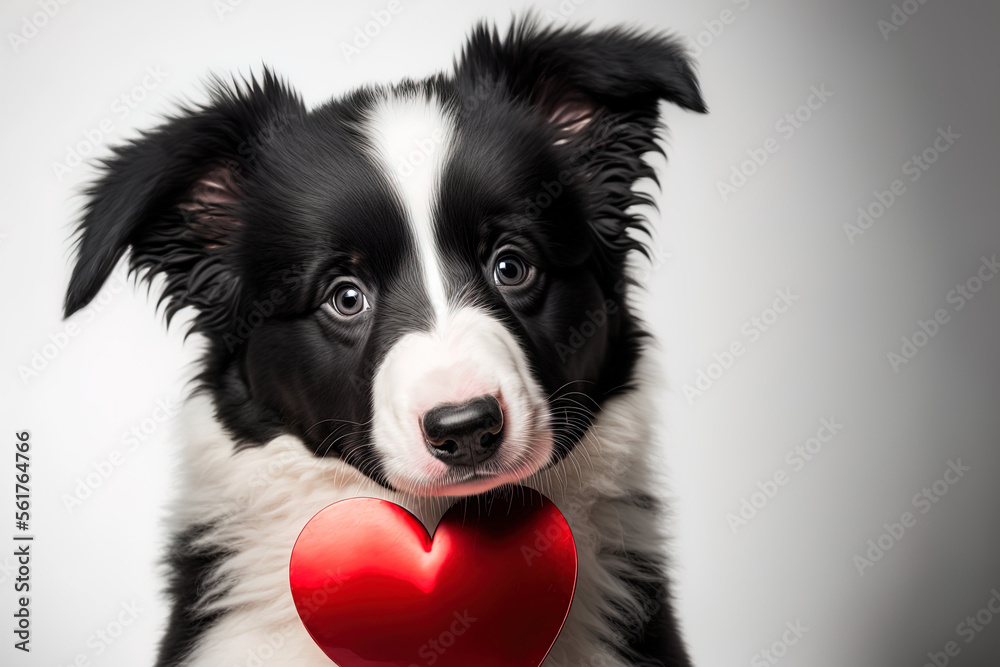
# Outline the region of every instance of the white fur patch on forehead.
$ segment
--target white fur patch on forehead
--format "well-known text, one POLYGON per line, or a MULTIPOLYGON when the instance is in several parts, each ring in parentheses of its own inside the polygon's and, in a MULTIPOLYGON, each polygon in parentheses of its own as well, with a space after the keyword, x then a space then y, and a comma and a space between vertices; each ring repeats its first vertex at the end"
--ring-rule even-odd
POLYGON ((385 170, 403 205, 415 239, 426 290, 438 321, 447 310, 447 298, 440 254, 435 237, 435 223, 433 211, 442 173, 455 132, 453 122, 436 98, 420 93, 405 96, 389 96, 378 102, 369 115, 366 127, 377 161, 385 170))

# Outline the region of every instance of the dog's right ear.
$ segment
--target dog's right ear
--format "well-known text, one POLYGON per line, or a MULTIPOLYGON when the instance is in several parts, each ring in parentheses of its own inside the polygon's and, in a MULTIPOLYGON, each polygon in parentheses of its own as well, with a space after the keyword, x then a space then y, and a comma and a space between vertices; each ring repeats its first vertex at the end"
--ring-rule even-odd
POLYGON ((103 174, 87 192, 88 200, 79 229, 78 252, 63 310, 67 318, 92 300, 127 249, 131 247, 130 269, 149 279, 161 273, 165 279, 163 297, 168 318, 185 306, 196 307, 195 329, 210 330, 224 326, 227 310, 236 306, 239 290, 227 248, 241 227, 244 184, 254 173, 258 151, 291 120, 306 113, 301 98, 266 68, 262 76, 230 84, 214 80, 210 102, 169 118, 162 126, 115 150, 113 156, 103 162, 103 174))

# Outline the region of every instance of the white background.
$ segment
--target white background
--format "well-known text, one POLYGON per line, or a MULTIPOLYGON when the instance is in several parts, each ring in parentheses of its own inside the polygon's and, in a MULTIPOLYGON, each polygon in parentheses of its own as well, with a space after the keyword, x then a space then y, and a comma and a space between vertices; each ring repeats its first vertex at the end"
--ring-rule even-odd
MULTIPOLYGON (((796 620, 809 630, 779 664, 819 666, 919 667, 954 639, 961 651, 949 664, 977 666, 1000 661, 1000 617, 967 642, 956 627, 1000 590, 999 450, 1000 280, 990 282, 960 310, 946 296, 1000 249, 997 212, 1000 99, 997 87, 999 6, 991 2, 929 0, 886 38, 877 24, 894 13, 889 0, 642 2, 631 0, 540 1, 536 6, 544 21, 632 25, 671 30, 700 47, 699 68, 710 116, 666 108, 670 163, 659 162, 663 188, 653 244, 660 258, 646 273, 646 318, 658 335, 670 390, 665 393, 661 450, 672 480, 675 581, 679 613, 697 666, 748 665, 796 620), (941 307, 951 317, 909 362, 893 370, 887 357, 941 307), (917 520, 862 577, 854 559, 908 510, 917 520), (867 231, 850 241, 844 229, 897 178, 907 189, 867 231), (725 202, 717 185, 771 137, 780 148, 725 202), (784 459, 830 416, 844 426, 801 471, 784 459), (779 470, 788 482, 735 533, 726 518, 779 470), (958 459, 971 469, 924 515, 911 500, 958 459), (961 137, 914 183, 903 165, 949 127, 961 137), (735 340, 747 350, 693 402, 683 392, 735 340), (787 288, 799 298, 755 343, 741 329, 787 288), (834 94, 789 138, 775 124, 806 102, 814 85, 834 94)), ((198 341, 182 342, 183 325, 166 332, 145 290, 113 285, 100 308, 73 318, 79 333, 54 349, 66 327, 59 314, 73 252, 68 240, 93 163, 58 176, 53 167, 108 118, 91 158, 153 124, 180 101, 202 99, 206 73, 248 72, 267 62, 291 80, 311 106, 366 82, 425 76, 448 66, 472 23, 483 16, 504 23, 522 4, 401 0, 403 11, 350 62, 339 48, 386 2, 245 1, 223 13, 213 0, 148 3, 106 0, 68 2, 16 51, 8 35, 23 32, 41 4, 18 0, 0 8, 2 86, 0 136, 0 314, 2 417, 0 544, 12 535, 13 432, 30 428, 33 447, 33 653, 13 651, 11 549, 0 547, 0 664, 66 666, 82 655, 94 665, 149 665, 166 616, 156 572, 176 450, 169 422, 151 422, 158 401, 178 402, 198 341), (124 459, 81 506, 68 510, 63 497, 117 449, 124 459), (133 600, 143 611, 109 647, 95 638, 133 600), (51 358, 30 378, 18 370, 44 349, 51 358), (126 432, 145 427, 151 435, 126 452, 126 432), (160 68, 166 78, 142 91, 147 68, 160 68), (127 115, 118 112, 123 94, 136 103, 127 115)))

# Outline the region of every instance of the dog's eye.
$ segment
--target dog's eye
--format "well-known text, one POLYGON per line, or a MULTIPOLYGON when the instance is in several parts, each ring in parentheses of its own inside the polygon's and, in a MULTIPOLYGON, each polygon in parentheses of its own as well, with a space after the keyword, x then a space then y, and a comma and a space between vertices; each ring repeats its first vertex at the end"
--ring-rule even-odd
POLYGON ((504 286, 517 286, 523 284, 528 278, 530 271, 530 266, 520 258, 512 254, 506 254, 499 257, 496 261, 494 271, 494 280, 497 285, 504 286))
POLYGON ((352 317, 370 309, 370 305, 363 291, 356 285, 352 283, 346 283, 338 287, 328 305, 335 313, 345 317, 352 317))

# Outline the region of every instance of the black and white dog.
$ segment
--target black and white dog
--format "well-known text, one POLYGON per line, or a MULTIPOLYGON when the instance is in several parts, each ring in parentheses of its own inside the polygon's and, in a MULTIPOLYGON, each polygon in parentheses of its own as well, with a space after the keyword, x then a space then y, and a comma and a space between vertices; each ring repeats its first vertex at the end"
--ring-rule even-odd
POLYGON ((658 500, 663 494, 650 459, 656 410, 646 381, 645 332, 629 308, 627 263, 646 224, 634 207, 653 202, 633 187, 638 179, 656 176, 642 156, 659 147, 659 103, 664 100, 698 112, 706 110, 684 49, 666 36, 621 29, 598 31, 542 28, 531 19, 515 22, 504 35, 487 26, 476 27, 450 73, 396 85, 365 87, 309 111, 294 91, 268 71, 247 81, 214 84, 210 103, 183 111, 114 153, 90 191, 65 308, 68 317, 92 300, 127 249, 132 269, 162 280, 167 317, 190 306, 192 330, 206 340, 197 393, 185 407, 182 500, 174 509, 175 543, 168 557, 173 607, 157 666, 243 666, 273 655, 274 664, 324 667, 331 664, 301 626, 290 596, 287 574, 291 545, 312 515, 336 499, 379 496, 406 506, 432 528, 453 499, 516 483, 538 488, 564 511, 577 539, 580 565, 577 593, 564 629, 545 663, 546 667, 690 665, 670 607, 658 500))

